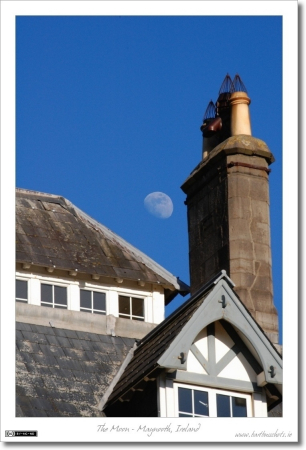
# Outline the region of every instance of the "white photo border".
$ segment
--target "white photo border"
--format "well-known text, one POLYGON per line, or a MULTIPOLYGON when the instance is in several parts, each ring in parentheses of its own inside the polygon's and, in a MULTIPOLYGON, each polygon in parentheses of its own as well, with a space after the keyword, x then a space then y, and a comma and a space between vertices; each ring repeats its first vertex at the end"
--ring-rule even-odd
POLYGON ((166 1, 160 2, 152 1, 1 1, 1 281, 1 441, 8 442, 143 442, 147 443, 198 442, 267 442, 261 438, 236 439, 235 432, 251 432, 255 429, 271 433, 284 430, 292 437, 267 439, 271 442, 297 442, 298 438, 298 307, 298 256, 297 252, 298 206, 298 161, 297 98, 298 60, 297 1, 166 1), (116 15, 124 15, 248 15, 283 16, 283 64, 283 123, 288 124, 283 129, 283 270, 284 277, 283 282, 284 377, 284 417, 271 419, 253 418, 242 422, 241 419, 223 419, 210 419, 209 426, 199 418, 201 433, 175 433, 179 424, 188 424, 188 419, 176 418, 167 419, 161 418, 120 418, 15 418, 15 351, 14 338, 15 304, 10 300, 15 281, 14 223, 15 211, 15 121, 15 17, 22 15, 116 15), (5 430, 38 430, 38 438, 17 438, 5 436, 5 430), (143 432, 139 427, 166 429, 170 426, 171 432, 163 431, 143 432), (98 431, 98 427, 104 424, 107 431, 98 431), (116 427, 129 429, 129 431, 116 431, 116 427))

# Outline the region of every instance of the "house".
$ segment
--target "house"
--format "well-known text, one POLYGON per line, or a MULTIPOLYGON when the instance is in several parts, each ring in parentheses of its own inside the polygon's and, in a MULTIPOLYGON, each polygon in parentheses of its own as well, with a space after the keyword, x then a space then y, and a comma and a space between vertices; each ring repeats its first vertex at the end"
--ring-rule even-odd
POLYGON ((16 416, 95 416, 100 414, 96 406, 135 341, 142 338, 164 319, 165 306, 178 294, 186 295, 189 290, 188 286, 115 234, 85 214, 67 200, 59 196, 18 189, 16 195, 16 333, 17 344, 16 381, 16 416))
POLYGON ((205 285, 176 311, 141 340, 132 350, 133 356, 126 368, 122 370, 120 379, 115 381, 103 397, 99 406, 107 415, 114 416, 205 417, 266 417, 268 410, 273 408, 281 402, 282 373, 282 360, 281 356, 238 297, 233 290, 233 283, 223 271, 215 278, 205 285))
POLYGON ((88 216, 62 197, 19 189, 16 195, 17 205, 16 310, 17 332, 17 416, 196 417, 265 417, 277 414, 282 401, 282 358, 278 338, 278 317, 273 301, 269 212, 269 166, 275 159, 264 142, 251 136, 249 109, 250 100, 239 75, 232 79, 227 75, 220 89, 217 101, 208 105, 201 128, 203 136, 203 158, 181 187, 187 196, 191 297, 165 320, 164 308, 177 294, 186 295, 189 291, 188 286, 109 230, 88 216))

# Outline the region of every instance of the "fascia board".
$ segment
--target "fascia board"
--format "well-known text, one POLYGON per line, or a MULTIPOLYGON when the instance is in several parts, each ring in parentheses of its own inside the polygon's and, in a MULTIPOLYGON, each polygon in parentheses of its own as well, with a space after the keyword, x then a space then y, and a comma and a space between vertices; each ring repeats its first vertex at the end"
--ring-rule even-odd
POLYGON ((227 283, 222 278, 216 286, 205 299, 202 304, 171 344, 158 361, 159 365, 168 369, 187 370, 187 356, 191 346, 198 333, 208 325, 213 322, 223 319, 230 323, 243 333, 253 346, 258 354, 264 371, 267 383, 278 384, 282 384, 282 360, 268 339, 233 291, 227 283), (274 367, 275 374, 273 378, 270 372, 270 366, 274 367), (226 297, 225 298, 226 307, 222 308, 222 296, 226 297), (186 355, 185 359, 179 359, 182 354, 186 355))

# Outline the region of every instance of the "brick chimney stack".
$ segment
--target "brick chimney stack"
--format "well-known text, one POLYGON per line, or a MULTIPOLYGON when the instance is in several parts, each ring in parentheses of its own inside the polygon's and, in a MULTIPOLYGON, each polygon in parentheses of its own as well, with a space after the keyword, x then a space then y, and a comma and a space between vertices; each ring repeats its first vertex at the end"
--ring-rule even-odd
MULTIPOLYGON (((202 128, 203 138, 203 159, 183 184, 182 189, 187 195, 186 201, 188 213, 189 253, 191 293, 195 292, 221 270, 225 269, 235 284, 235 291, 273 343, 278 344, 278 318, 276 309, 273 303, 272 269, 270 235, 269 200, 269 165, 275 160, 265 142, 251 136, 251 127, 249 111, 250 100, 238 74, 232 83, 227 74, 225 90, 219 94, 215 109, 215 117, 204 117, 202 128)), ((210 116, 212 108, 210 103, 210 116)))

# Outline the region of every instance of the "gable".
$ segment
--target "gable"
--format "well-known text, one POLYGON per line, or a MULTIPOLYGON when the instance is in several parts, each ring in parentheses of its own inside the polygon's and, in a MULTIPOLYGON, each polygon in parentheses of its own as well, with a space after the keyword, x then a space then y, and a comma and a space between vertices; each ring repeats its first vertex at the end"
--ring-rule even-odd
MULTIPOLYGON (((191 318, 158 361, 159 365, 169 370, 187 370, 187 355, 194 349, 193 345, 198 335, 207 327, 215 322, 222 321, 223 327, 230 338, 234 342, 238 341, 240 345, 243 345, 244 350, 248 349, 248 357, 255 361, 254 353, 257 355, 257 364, 260 362, 266 383, 278 384, 282 384, 282 359, 272 344, 230 287, 224 280, 220 280, 216 286, 209 294, 198 309, 196 314, 191 318), (231 334, 227 331, 231 328, 231 334)), ((219 356, 223 354, 226 346, 235 353, 234 347, 230 348, 230 341, 226 337, 228 343, 222 342, 218 343, 218 352, 219 356)), ((206 357, 203 349, 202 358, 206 357)), ((206 342, 211 342, 208 338, 206 342)), ((227 357, 224 353, 223 358, 227 357)))
POLYGON ((260 391, 264 385, 268 394, 279 401, 282 378, 282 358, 232 289, 232 283, 223 270, 176 311, 139 342, 132 359, 118 382, 113 387, 112 393, 101 400, 100 407, 108 406, 120 399, 121 401, 130 400, 132 391, 143 387, 147 382, 155 380, 163 373, 167 378, 177 382, 206 386, 211 386, 248 392, 260 391))

